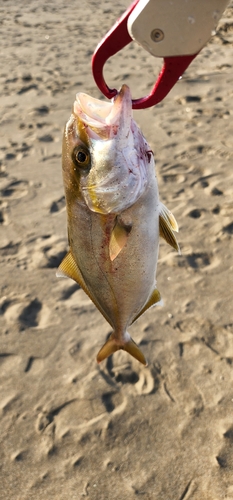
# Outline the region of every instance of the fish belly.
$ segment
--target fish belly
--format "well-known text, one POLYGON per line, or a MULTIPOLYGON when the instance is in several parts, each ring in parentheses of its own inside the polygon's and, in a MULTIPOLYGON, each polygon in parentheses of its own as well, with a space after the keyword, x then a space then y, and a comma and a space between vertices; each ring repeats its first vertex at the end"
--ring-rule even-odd
POLYGON ((70 218, 69 231, 71 251, 79 267, 88 288, 97 302, 104 311, 111 325, 119 338, 123 337, 128 326, 139 313, 146 303, 155 287, 156 281, 156 270, 158 254, 159 228, 158 197, 156 185, 152 185, 133 206, 121 213, 121 218, 132 222, 132 228, 127 239, 127 243, 116 258, 111 262, 109 254, 109 244, 111 233, 116 222, 116 215, 103 215, 92 212, 85 206, 79 204, 75 207, 75 211, 70 218))

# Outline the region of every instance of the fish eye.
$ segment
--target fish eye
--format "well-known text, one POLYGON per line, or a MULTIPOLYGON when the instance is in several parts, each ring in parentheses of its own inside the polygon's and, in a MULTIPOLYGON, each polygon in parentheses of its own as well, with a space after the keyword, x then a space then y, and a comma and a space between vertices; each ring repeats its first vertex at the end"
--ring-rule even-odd
POLYGON ((79 151, 77 155, 76 156, 77 161, 80 163, 85 163, 87 158, 87 156, 83 151, 79 151))
POLYGON ((72 159, 75 165, 76 166, 82 169, 86 169, 89 168, 90 164, 90 155, 88 151, 84 148, 80 146, 78 146, 74 148, 72 155, 72 159))

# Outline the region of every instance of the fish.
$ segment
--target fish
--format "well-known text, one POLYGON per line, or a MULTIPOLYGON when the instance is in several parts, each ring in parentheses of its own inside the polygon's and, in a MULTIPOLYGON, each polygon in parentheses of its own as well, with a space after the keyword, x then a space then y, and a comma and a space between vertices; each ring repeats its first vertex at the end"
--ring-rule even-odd
POLYGON ((179 251, 179 246, 174 232, 178 232, 178 226, 174 216, 160 201, 153 152, 133 118, 131 93, 128 85, 123 85, 115 98, 110 101, 99 100, 80 92, 76 96, 71 115, 64 129, 62 153, 62 168, 66 202, 69 250, 57 270, 57 277, 69 277, 80 285, 112 328, 112 333, 96 355, 98 364, 120 349, 124 350, 146 366, 147 361, 142 351, 130 336, 128 329, 148 308, 161 302, 161 296, 156 283, 156 274, 159 246, 159 238, 163 237, 173 248, 179 251))

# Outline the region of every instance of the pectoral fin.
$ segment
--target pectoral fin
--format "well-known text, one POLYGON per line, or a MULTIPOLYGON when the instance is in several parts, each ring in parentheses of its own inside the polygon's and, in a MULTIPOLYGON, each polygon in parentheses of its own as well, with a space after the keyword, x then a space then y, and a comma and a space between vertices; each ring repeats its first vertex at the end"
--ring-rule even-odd
POLYGON ((81 272, 70 250, 62 261, 56 273, 56 277, 67 277, 72 279, 77 282, 84 291, 89 297, 94 304, 104 317, 108 323, 112 326, 111 322, 105 312, 102 308, 98 303, 92 293, 89 289, 85 282, 81 272))
POLYGON ((99 363, 117 351, 121 349, 126 351, 127 352, 144 365, 146 366, 147 362, 144 355, 135 342, 131 338, 128 342, 120 344, 116 340, 115 334, 113 332, 107 341, 102 347, 98 353, 97 356, 97 362, 99 363))
POLYGON ((118 255, 124 247, 127 241, 130 232, 132 227, 132 225, 122 225, 117 219, 117 221, 113 229, 110 237, 109 248, 109 252, 110 260, 113 261, 118 255))
POLYGON ((175 234, 174 236, 174 231, 178 232, 178 225, 175 218, 171 212, 170 212, 162 203, 160 207, 159 220, 159 230, 160 236, 164 238, 167 243, 180 253, 180 248, 177 240, 175 234))
POLYGON ((171 227, 172 230, 178 232, 179 230, 177 222, 174 216, 170 210, 163 204, 160 201, 160 215, 168 222, 171 227))
POLYGON ((158 304, 161 300, 162 301, 160 293, 156 288, 152 293, 149 299, 145 305, 133 320, 131 324, 135 322, 145 311, 154 305, 158 304))

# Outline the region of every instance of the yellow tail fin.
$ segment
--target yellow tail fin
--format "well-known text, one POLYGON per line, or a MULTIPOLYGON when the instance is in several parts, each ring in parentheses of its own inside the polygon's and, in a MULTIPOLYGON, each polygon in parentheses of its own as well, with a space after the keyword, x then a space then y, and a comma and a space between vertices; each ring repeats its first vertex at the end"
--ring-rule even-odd
POLYGON ((144 355, 135 342, 131 338, 128 342, 120 344, 117 342, 113 332, 112 334, 100 350, 97 355, 97 362, 99 363, 110 356, 111 355, 115 352, 121 349, 126 351, 127 352, 144 365, 147 366, 147 362, 144 355))

